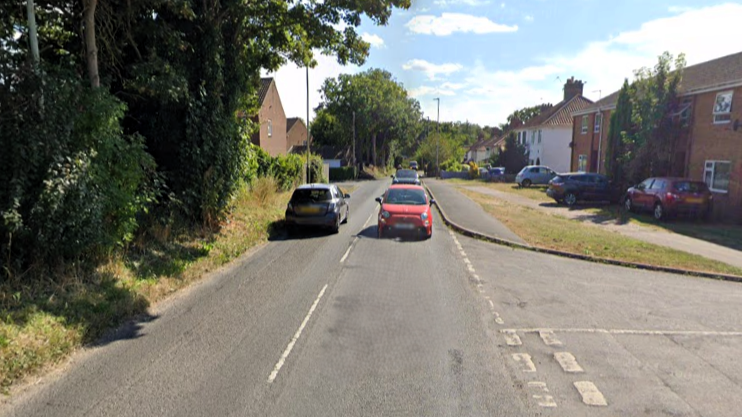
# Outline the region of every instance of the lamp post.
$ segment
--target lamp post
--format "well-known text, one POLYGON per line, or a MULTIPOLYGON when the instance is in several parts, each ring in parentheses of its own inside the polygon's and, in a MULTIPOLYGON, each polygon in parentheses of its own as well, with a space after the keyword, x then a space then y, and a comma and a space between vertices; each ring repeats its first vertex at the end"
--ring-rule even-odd
POLYGON ((310 141, 311 137, 309 116, 310 112, 309 95, 309 67, 307 63, 306 67, 306 81, 307 101, 306 105, 307 121, 307 133, 306 154, 307 174, 306 179, 306 183, 310 182, 311 167, 310 164, 310 141))
POLYGON ((440 98, 436 98, 433 100, 437 101, 437 111, 436 134, 436 178, 439 178, 440 174, 439 161, 439 151, 440 139, 439 126, 440 104, 440 98))

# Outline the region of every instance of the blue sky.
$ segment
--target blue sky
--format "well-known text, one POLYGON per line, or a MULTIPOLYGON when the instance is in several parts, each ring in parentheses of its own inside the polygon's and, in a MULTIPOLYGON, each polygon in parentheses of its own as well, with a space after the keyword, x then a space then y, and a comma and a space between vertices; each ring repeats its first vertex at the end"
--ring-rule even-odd
MULTIPOLYGON (((372 45, 369 58, 363 67, 341 67, 330 57, 318 57, 319 66, 310 72, 310 102, 313 108, 322 99, 317 91, 324 78, 375 67, 387 69, 419 100, 426 116, 436 118, 434 97, 441 97, 441 121, 466 120, 484 125, 495 125, 502 122, 515 109, 547 102, 556 103, 561 100, 564 81, 572 75, 586 82, 584 95, 593 100, 617 90, 625 77, 631 78, 634 69, 655 64, 657 55, 667 50, 674 54, 685 53, 689 65, 742 51, 742 2, 671 0, 415 0, 410 10, 395 10, 387 27, 377 27, 365 20, 358 30, 372 45)), ((276 79, 287 116, 306 116, 306 100, 304 71, 290 64, 273 74, 276 79)))

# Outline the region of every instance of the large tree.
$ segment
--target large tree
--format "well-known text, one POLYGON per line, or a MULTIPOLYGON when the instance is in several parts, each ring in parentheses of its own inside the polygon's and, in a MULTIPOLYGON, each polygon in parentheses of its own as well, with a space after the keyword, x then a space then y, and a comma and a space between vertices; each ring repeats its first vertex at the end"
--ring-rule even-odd
POLYGON ((623 143, 624 137, 631 133, 632 125, 632 107, 630 95, 630 85, 626 78, 622 87, 619 93, 616 108, 611 115, 606 148, 606 172, 614 183, 619 184, 623 184, 624 180, 622 161, 625 149, 623 143))

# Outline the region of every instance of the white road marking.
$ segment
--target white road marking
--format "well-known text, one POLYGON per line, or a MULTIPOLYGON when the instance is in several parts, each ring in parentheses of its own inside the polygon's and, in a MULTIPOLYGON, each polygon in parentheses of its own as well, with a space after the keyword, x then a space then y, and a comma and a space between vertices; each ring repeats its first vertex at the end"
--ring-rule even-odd
POLYGON ((514 332, 503 332, 507 345, 512 346, 518 346, 522 345, 522 342, 519 336, 514 332))
POLYGON ((268 384, 272 383, 276 378, 285 361, 291 352, 295 344, 301 335, 302 332, 325 292, 328 286, 326 283, 315 300, 304 319, 275 366, 268 378, 268 384))
MULTIPOLYGON (((500 316, 495 310, 495 306, 493 302, 489 297, 485 297, 489 303, 490 309, 495 318, 495 322, 500 325, 504 324, 503 320, 500 316)), ((514 334, 514 333, 515 332, 511 333, 514 334)))
POLYGON ((509 331, 527 333, 536 333, 546 331, 565 333, 575 333, 629 335, 642 335, 665 336, 742 336, 742 331, 698 331, 692 330, 688 331, 678 330, 644 330, 622 329, 603 329, 581 328, 522 328, 518 329, 504 329, 500 331, 509 331))
POLYGON ((512 355, 513 359, 521 365, 521 369, 523 372, 532 373, 536 372, 536 368, 529 354, 521 353, 517 353, 512 355))
POLYGON ((588 405, 595 406, 608 406, 604 396, 592 382, 588 381, 578 381, 573 384, 580 394, 584 403, 588 405))
POLYGON ((460 255, 465 258, 466 257, 466 253, 462 250, 460 250, 460 255))
MULTIPOLYGON (((532 397, 536 400, 538 405, 542 407, 554 408, 558 406, 554 400, 553 396, 549 395, 539 394, 533 394, 532 397)), ((539 390, 543 392, 548 394, 549 390, 544 382, 532 381, 528 383, 528 387, 534 389, 539 390)))
POLYGON ((546 345, 551 346, 562 346, 562 342, 557 339, 552 331, 540 331, 539 334, 540 337, 546 345))
POLYGON ((494 309, 495 308, 494 304, 491 299, 487 298, 489 304, 491 309, 494 309))
POLYGON ((344 263, 345 259, 346 260, 355 244, 358 239, 357 236, 351 243, 343 256, 340 261, 340 263, 344 263))
POLYGON ((466 268, 470 271, 468 272, 474 273, 475 271, 475 270, 471 264, 470 264, 466 266, 468 267, 466 268))
POLYGON ((554 352, 554 357, 560 365, 565 372, 570 373, 579 373, 584 372, 583 368, 578 364, 575 357, 571 353, 567 352, 554 352))
POLYGON ((467 265, 471 265, 471 263, 469 259, 465 257, 463 260, 467 265))
POLYGON ((369 222, 372 220, 377 213, 374 211, 373 210, 371 214, 365 223, 364 224, 363 228, 364 230, 367 226, 368 227, 369 222))
POLYGON ((503 319, 498 315, 495 318, 495 322, 500 325, 503 325, 504 323, 503 319))

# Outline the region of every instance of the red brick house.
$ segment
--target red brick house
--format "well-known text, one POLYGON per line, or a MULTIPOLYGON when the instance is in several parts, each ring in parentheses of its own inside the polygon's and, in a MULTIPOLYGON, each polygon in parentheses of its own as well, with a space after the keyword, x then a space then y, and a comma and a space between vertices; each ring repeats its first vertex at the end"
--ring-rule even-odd
MULTIPOLYGON (((673 174, 705 181, 714 194, 714 215, 721 220, 742 223, 742 52, 685 68, 682 82, 679 89, 680 109, 670 116, 681 126, 679 142, 675 150, 673 174)), ((571 170, 605 173, 605 154, 610 116, 615 109, 619 92, 615 92, 586 109, 573 113, 572 153, 571 170)))
POLYGON ((251 141, 265 150, 272 156, 274 156, 287 153, 287 120, 275 82, 273 78, 261 78, 260 82, 259 97, 260 108, 258 114, 253 117, 253 121, 259 123, 259 131, 252 135, 251 141))
POLYGON ((307 136, 308 132, 306 125, 302 119, 297 117, 287 119, 286 131, 287 139, 287 152, 291 152, 291 149, 296 146, 302 146, 306 145, 307 136))

